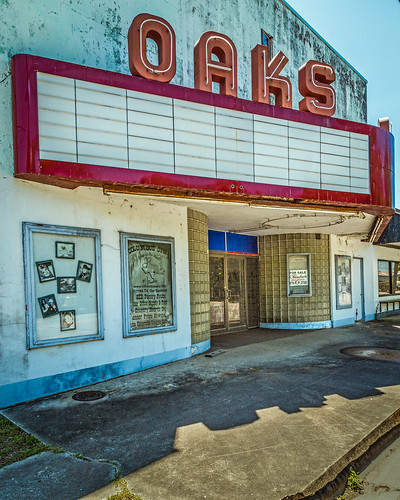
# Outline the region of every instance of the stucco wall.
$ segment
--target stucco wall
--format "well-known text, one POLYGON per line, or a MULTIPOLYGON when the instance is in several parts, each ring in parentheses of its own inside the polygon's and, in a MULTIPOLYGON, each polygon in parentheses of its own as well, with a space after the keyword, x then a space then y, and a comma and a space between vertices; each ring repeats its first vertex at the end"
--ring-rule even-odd
POLYGON ((281 50, 289 57, 289 62, 282 74, 291 78, 294 92, 293 106, 297 110, 300 97, 297 87, 297 75, 299 67, 310 59, 320 59, 334 66, 338 80, 333 85, 337 93, 337 108, 336 117, 360 121, 366 121, 366 83, 279 0, 235 0, 228 3, 223 0, 168 0, 124 2, 117 0, 113 2, 72 0, 68 2, 56 3, 49 0, 24 2, 23 9, 19 0, 2 1, 2 28, 0 38, 0 104, 3 110, 0 128, 0 169, 11 174, 13 165, 12 146, 10 57, 17 53, 27 53, 129 74, 127 47, 127 32, 134 17, 140 13, 146 12, 163 17, 172 25, 176 33, 177 45, 177 73, 172 83, 193 88, 193 47, 198 38, 207 30, 222 32, 232 38, 238 50, 238 97, 251 99, 251 49, 260 42, 260 29, 264 30, 274 37, 274 52, 281 50))
POLYGON ((17 183, 3 181, 7 197, 9 210, 7 218, 2 221, 8 244, 0 246, 0 255, 2 283, 2 315, 0 329, 0 385, 132 359, 139 359, 157 354, 186 348, 189 356, 191 347, 187 218, 187 209, 143 199, 119 195, 105 197, 99 189, 79 188, 73 191, 21 181, 17 183), (22 221, 101 229, 104 326, 104 340, 78 343, 26 350, 24 273, 23 266, 22 221), (173 237, 175 242, 177 315, 177 331, 149 336, 122 338, 121 271, 119 236, 120 231, 130 233, 173 237))
POLYGON ((31 183, 14 178, 10 60, 15 53, 27 53, 128 74, 127 33, 133 18, 139 13, 146 12, 163 17, 171 23, 177 35, 177 73, 172 84, 193 87, 193 46, 204 31, 214 30, 232 37, 238 51, 239 97, 250 99, 251 92, 250 51, 260 40, 261 28, 274 37, 275 51, 283 50, 291 61, 283 73, 291 78, 294 90, 294 107, 298 108, 297 71, 303 63, 312 58, 321 59, 334 66, 337 74, 336 88, 338 100, 336 116, 362 122, 366 118, 364 81, 343 62, 278 0, 237 0, 228 3, 222 0, 204 1, 169 0, 124 2, 117 0, 113 2, 73 0, 57 3, 49 0, 20 2, 16 0, 2 1, 2 25, 0 39, 0 106, 3 114, 0 123, 1 227, 3 238, 0 253, 0 295, 3 299, 0 321, 0 385, 48 376, 130 359, 140 360, 152 355, 190 348, 190 309, 187 214, 185 209, 139 198, 118 196, 105 197, 100 189, 79 188, 73 191, 31 183), (105 340, 26 351, 23 255, 21 225, 25 221, 101 229, 102 246, 105 340), (147 337, 122 339, 121 290, 119 231, 161 236, 175 237, 178 315, 178 330, 164 335, 153 335, 150 343, 147 337))
MULTIPOLYGON (((400 298, 399 296, 395 296, 379 297, 378 288, 378 259, 398 261, 400 258, 400 251, 396 249, 376 245, 372 245, 361 241, 357 238, 342 236, 330 235, 330 256, 331 276, 332 320, 333 326, 337 326, 354 323, 356 316, 355 305, 348 309, 337 309, 336 304, 335 261, 335 255, 343 255, 352 257, 352 265, 354 257, 358 257, 363 259, 364 269, 364 289, 365 311, 365 319, 370 320, 374 319, 377 305, 381 300, 385 301, 394 298, 400 298)), ((354 274, 354 270, 352 270, 352 275, 354 274)))

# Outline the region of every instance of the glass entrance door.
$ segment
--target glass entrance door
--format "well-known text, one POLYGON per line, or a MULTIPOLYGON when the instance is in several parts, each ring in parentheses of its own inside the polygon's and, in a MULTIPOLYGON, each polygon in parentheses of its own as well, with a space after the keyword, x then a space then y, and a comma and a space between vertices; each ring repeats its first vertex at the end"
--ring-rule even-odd
POLYGON ((219 330, 225 328, 225 261, 224 257, 210 257, 209 263, 210 275, 210 321, 212 330, 219 330))
POLYGON ((227 319, 226 326, 228 330, 236 329, 246 327, 246 316, 245 293, 244 264, 244 257, 232 257, 230 256, 226 258, 227 268, 227 286, 226 290, 227 306, 227 319))
POLYGON ((258 326, 258 259, 253 257, 248 259, 244 256, 228 255, 210 255, 210 294, 211 328, 214 331, 223 331, 227 332, 237 330, 258 326))

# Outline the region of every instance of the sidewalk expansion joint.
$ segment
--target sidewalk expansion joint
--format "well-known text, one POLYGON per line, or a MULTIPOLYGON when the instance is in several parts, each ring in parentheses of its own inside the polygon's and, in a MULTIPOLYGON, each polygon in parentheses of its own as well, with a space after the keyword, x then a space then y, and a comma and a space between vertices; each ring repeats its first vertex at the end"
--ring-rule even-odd
POLYGON ((79 453, 75 453, 69 452, 66 450, 64 450, 64 453, 79 460, 94 463, 104 463, 108 464, 112 466, 114 470, 114 480, 118 479, 122 476, 122 471, 120 463, 117 461, 108 459, 98 458, 97 459, 85 456, 83 454, 79 453))

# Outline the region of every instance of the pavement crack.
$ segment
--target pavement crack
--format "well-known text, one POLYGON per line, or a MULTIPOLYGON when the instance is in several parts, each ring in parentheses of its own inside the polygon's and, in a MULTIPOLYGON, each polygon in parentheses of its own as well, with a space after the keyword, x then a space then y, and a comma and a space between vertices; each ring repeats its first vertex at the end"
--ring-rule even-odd
MULTIPOLYGON (((247 454, 262 451, 268 450, 281 447, 284 445, 281 443, 278 444, 255 448, 252 448, 235 452, 225 453, 227 454, 210 455, 210 458, 221 458, 229 456, 247 454)), ((307 438, 309 439, 302 441, 297 442, 299 443, 303 442, 306 443, 310 443, 311 439, 307 438)), ((318 440, 313 440, 316 441, 318 440)))
POLYGON ((365 480, 363 481, 364 485, 364 490, 366 486, 367 486, 375 492, 381 491, 388 492, 400 492, 400 489, 398 488, 389 487, 389 486, 377 483, 369 482, 365 480))
POLYGON ((99 458, 92 458, 84 455, 80 453, 75 453, 69 452, 65 450, 64 453, 79 460, 88 462, 97 463, 104 463, 108 464, 112 466, 114 470, 114 479, 119 479, 122 475, 122 471, 121 464, 117 461, 109 459, 99 458))

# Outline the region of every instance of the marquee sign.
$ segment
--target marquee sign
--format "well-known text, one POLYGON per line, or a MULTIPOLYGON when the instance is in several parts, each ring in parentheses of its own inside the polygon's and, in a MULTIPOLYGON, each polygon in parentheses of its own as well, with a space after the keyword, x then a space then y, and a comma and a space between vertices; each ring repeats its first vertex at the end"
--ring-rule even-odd
MULTIPOLYGON (((133 20, 128 34, 129 66, 133 75, 161 82, 170 82, 175 75, 176 67, 176 48, 175 33, 171 25, 163 18, 147 14, 140 14, 133 20), (151 39, 156 43, 158 52, 158 65, 151 64, 147 56, 147 39, 151 39)), ((220 84, 220 94, 237 97, 237 52, 233 41, 226 35, 212 31, 204 33, 196 43, 194 49, 194 88, 212 93, 212 82, 220 84)), ((256 45, 251 53, 252 89, 252 99, 257 102, 270 104, 270 94, 275 95, 275 104, 287 108, 292 108, 292 87, 289 79, 280 75, 289 59, 280 51, 269 62, 268 51, 264 45, 256 45)), ((299 110, 330 117, 334 115, 336 108, 336 94, 330 84, 335 81, 335 73, 332 65, 312 60, 305 63, 299 70, 299 91, 304 98, 299 104, 299 110)))
MULTIPOLYGON (((295 206, 346 206, 377 214, 392 213, 393 136, 383 128, 332 118, 311 112, 306 113, 283 106, 272 106, 263 102, 244 100, 232 96, 178 86, 163 82, 91 68, 19 53, 12 58, 15 177, 71 188, 84 185, 101 187, 107 191, 239 201, 254 204, 295 206)), ((288 81, 273 82, 269 79, 270 86, 285 104, 290 98, 288 81)), ((286 60, 278 55, 264 67, 267 75, 276 76, 286 60)), ((305 87, 309 94, 303 105, 311 107, 319 104, 312 94, 316 80, 311 77, 305 87)), ((235 52, 224 38, 226 52, 231 49, 231 59, 226 59, 232 68, 236 67, 235 52)), ((168 58, 160 61, 160 69, 166 74, 174 69, 168 58)), ((237 81, 232 70, 232 79, 225 79, 226 88, 236 87, 237 81)), ((327 86, 324 91, 327 104, 332 105, 333 97, 327 86)), ((174 52, 172 43, 162 48, 169 57, 174 52)), ((206 57, 203 61, 209 71, 214 59, 206 57)), ((205 37, 201 43, 206 47, 209 38, 205 37)), ((314 61, 305 73, 313 71, 314 61)), ((267 87, 261 87, 261 97, 267 87)), ((143 69, 148 63, 143 59, 143 69)))

